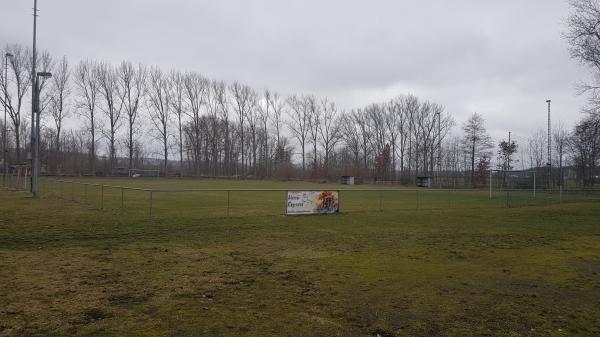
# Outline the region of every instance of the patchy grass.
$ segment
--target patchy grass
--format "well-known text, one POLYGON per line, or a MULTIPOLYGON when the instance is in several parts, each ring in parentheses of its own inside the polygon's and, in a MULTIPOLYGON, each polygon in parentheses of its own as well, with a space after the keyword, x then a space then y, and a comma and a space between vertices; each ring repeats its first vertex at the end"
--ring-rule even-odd
POLYGON ((198 209, 187 209, 177 216, 157 216, 151 221, 141 214, 94 207, 61 199, 33 199, 24 194, 0 191, 0 336, 333 336, 600 336, 600 203, 594 202, 514 208, 490 207, 416 209, 390 199, 383 212, 359 211, 332 216, 285 217, 280 215, 256 216, 247 210, 255 207, 251 196, 236 217, 226 218, 198 209))

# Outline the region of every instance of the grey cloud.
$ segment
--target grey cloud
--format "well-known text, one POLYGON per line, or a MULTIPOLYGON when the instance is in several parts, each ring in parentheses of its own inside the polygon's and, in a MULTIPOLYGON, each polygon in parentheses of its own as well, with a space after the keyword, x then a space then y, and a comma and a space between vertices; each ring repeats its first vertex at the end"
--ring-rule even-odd
MULTIPOLYGON (((69 0, 39 0, 40 12, 39 45, 57 55, 67 55, 73 62, 86 57, 117 61, 125 59, 177 69, 199 71, 210 77, 229 81, 238 80, 259 88, 268 87, 283 93, 308 92, 330 97, 347 109, 408 92, 414 92, 445 105, 459 123, 475 110, 485 115, 493 135, 500 138, 508 128, 523 134, 544 125, 545 98, 553 98, 557 117, 570 122, 576 120, 583 98, 574 96, 573 84, 586 76, 586 71, 570 60, 560 33, 569 8, 565 0, 499 1, 430 1, 424 2, 392 1, 341 1, 245 0, 199 1, 185 0, 163 1, 119 0, 91 1, 69 0)), ((31 43, 31 1, 3 1, 0 19, 0 43, 31 43)))

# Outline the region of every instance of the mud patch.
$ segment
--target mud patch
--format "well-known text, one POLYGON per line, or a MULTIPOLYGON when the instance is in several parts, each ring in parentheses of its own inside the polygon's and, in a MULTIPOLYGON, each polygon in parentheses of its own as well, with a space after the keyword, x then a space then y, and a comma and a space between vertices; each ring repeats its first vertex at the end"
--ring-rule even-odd
POLYGON ((99 308, 90 308, 85 310, 80 314, 79 318, 71 322, 74 325, 83 325, 92 323, 96 321, 103 320, 111 317, 111 315, 105 311, 99 308))
POLYGON ((112 294, 107 297, 107 301, 108 301, 110 305, 116 305, 137 304, 144 303, 150 299, 153 294, 146 292, 137 293, 133 291, 123 291, 121 292, 117 292, 112 294))
POLYGON ((285 258, 290 258, 311 259, 319 259, 326 258, 332 256, 332 254, 326 251, 309 249, 305 248, 300 248, 298 249, 287 249, 283 250, 278 253, 279 256, 285 258))
POLYGON ((587 260, 579 260, 574 263, 574 267, 579 276, 586 278, 592 278, 596 279, 596 278, 600 277, 600 259, 589 259, 587 260))

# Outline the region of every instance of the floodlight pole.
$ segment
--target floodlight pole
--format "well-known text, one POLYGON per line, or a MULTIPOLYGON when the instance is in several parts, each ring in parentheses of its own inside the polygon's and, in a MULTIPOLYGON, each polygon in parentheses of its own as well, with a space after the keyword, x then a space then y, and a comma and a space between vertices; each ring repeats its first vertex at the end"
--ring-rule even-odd
POLYGON ((32 180, 32 192, 35 198, 38 193, 39 178, 40 170, 40 141, 39 143, 40 135, 40 117, 41 113, 39 107, 40 103, 39 102, 40 91, 39 82, 39 77, 49 78, 53 75, 48 72, 38 72, 36 75, 36 96, 35 108, 36 112, 35 117, 35 143, 33 155, 32 180))
POLYGON ((510 159, 511 153, 511 148, 512 150, 511 143, 511 131, 509 131, 508 134, 508 143, 509 149, 507 158, 506 169, 508 171, 510 171, 510 167, 511 157, 510 159))
POLYGON ((13 56, 12 54, 7 52, 5 55, 5 62, 4 86, 4 123, 3 146, 3 186, 6 186, 7 174, 8 169, 7 160, 7 134, 8 130, 7 125, 8 125, 7 116, 7 102, 8 96, 7 92, 8 82, 8 58, 12 58, 13 56))
POLYGON ((547 185, 549 189, 551 186, 551 173, 552 169, 551 156, 551 100, 549 99, 545 102, 547 102, 548 108, 548 133, 547 137, 548 151, 548 164, 547 162, 548 170, 548 181, 547 185))
POLYGON ((438 159, 438 176, 437 176, 439 188, 441 188, 441 172, 442 168, 441 157, 441 113, 442 112, 438 111, 438 159))
POLYGON ((32 81, 32 100, 31 123, 31 139, 30 150, 31 176, 30 190, 35 198, 37 191, 35 184, 36 182, 35 175, 35 161, 34 154, 36 146, 36 128, 35 121, 36 123, 35 115, 38 101, 37 98, 37 78, 36 63, 37 59, 36 48, 37 19, 37 0, 34 0, 33 17, 33 35, 32 58, 32 71, 31 75, 32 81))

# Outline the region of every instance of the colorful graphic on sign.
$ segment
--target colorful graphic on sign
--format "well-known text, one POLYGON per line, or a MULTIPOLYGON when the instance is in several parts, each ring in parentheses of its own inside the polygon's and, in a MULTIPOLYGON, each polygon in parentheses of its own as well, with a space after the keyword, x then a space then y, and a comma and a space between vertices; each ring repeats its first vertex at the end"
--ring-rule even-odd
POLYGON ((314 214, 324 214, 339 213, 339 193, 336 191, 288 191, 287 196, 287 203, 286 214, 291 215, 314 214))

